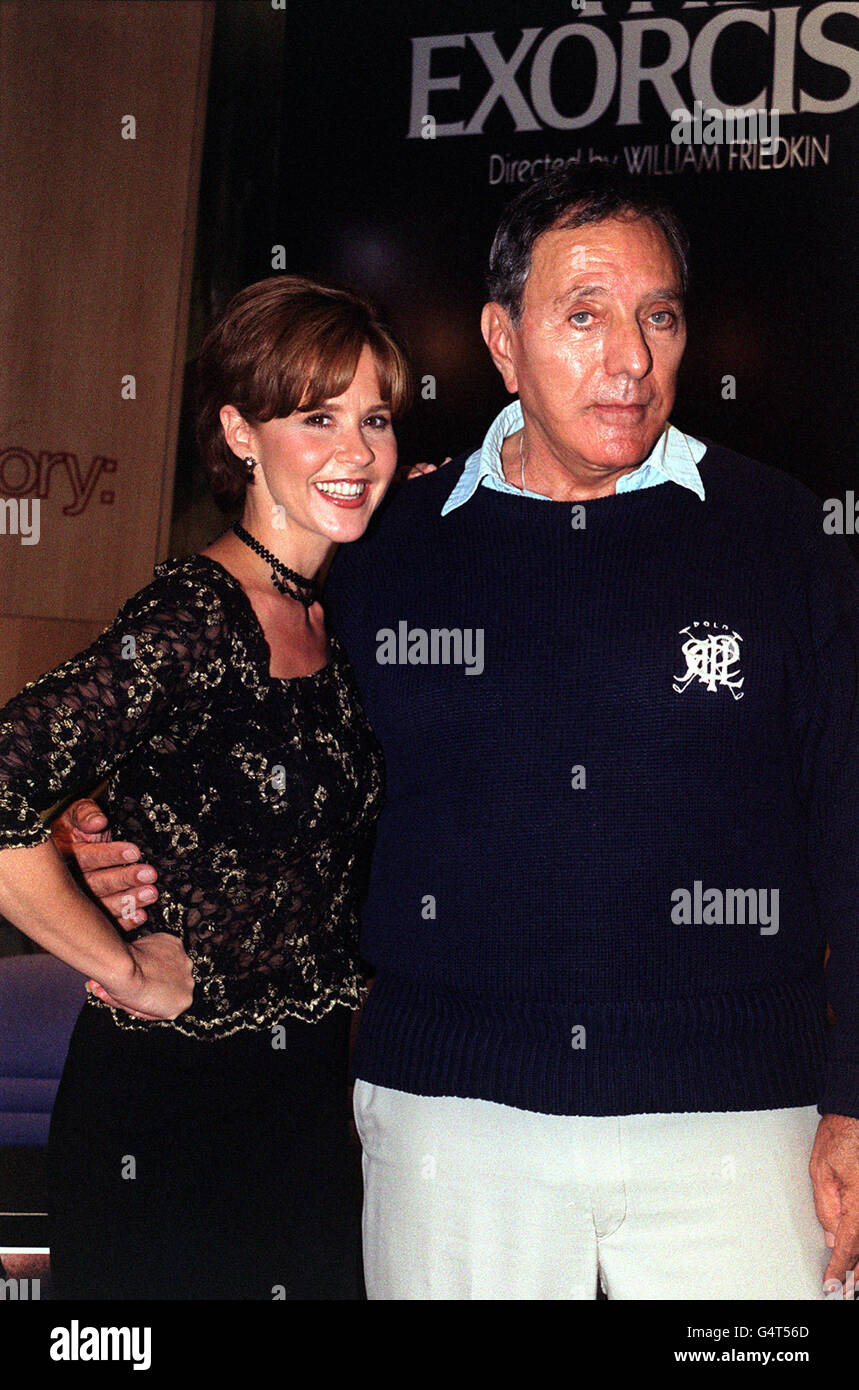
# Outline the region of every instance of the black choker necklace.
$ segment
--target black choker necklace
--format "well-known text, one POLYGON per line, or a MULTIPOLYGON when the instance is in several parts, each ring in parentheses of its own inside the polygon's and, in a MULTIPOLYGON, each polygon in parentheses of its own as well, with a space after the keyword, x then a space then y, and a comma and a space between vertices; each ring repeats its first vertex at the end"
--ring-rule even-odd
POLYGON ((299 574, 284 564, 249 533, 240 523, 236 522, 231 529, 241 541, 272 566, 271 581, 274 587, 281 593, 299 602, 308 609, 315 602, 319 600, 319 591, 315 581, 299 574))

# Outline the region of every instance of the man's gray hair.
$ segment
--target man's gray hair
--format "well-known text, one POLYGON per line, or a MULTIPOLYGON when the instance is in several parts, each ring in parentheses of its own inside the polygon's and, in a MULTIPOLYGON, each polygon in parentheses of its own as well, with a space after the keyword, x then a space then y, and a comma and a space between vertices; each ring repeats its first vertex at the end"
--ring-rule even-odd
POLYGON ((616 218, 646 218, 663 232, 676 263, 681 293, 685 296, 689 288, 688 236, 675 210, 659 196, 606 164, 597 162, 583 168, 577 166, 550 172, 522 191, 504 208, 490 253, 487 287, 490 299, 501 304, 508 312, 514 325, 520 321, 524 288, 530 268, 533 247, 538 237, 550 229, 571 229, 616 218))

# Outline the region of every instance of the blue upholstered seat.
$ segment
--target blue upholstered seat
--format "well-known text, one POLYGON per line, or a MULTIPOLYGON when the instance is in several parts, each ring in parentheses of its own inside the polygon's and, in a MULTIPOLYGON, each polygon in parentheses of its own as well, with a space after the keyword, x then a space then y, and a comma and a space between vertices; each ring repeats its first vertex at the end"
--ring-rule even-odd
POLYGON ((42 1145, 47 1142, 50 1115, 74 1023, 85 999, 84 977, 48 954, 30 954, 0 958, 0 1146, 42 1145))

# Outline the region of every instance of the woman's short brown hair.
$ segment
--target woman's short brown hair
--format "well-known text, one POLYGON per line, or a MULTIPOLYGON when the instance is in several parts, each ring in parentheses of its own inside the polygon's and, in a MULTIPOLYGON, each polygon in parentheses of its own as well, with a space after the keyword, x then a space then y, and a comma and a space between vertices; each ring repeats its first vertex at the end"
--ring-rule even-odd
POLYGON ((282 275, 251 284, 236 294, 205 338, 197 361, 197 439, 213 495, 227 509, 242 501, 246 486, 246 469, 227 444, 218 412, 230 403, 251 426, 288 415, 298 408, 311 410, 345 392, 352 381, 362 349, 368 344, 375 358, 383 400, 389 403, 395 419, 408 408, 411 390, 409 364, 400 345, 373 305, 356 292, 302 277, 282 275))

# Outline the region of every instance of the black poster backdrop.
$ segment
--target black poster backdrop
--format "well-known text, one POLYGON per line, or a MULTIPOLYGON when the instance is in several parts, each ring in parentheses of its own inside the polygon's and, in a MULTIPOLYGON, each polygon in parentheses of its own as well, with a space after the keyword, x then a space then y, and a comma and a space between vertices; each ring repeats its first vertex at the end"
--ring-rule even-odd
POLYGON ((612 159, 661 189, 675 204, 689 227, 693 249, 688 347, 673 417, 682 426, 791 471, 824 496, 842 495, 857 480, 857 193, 859 182, 859 3, 666 3, 442 0, 288 0, 284 12, 284 91, 276 223, 285 267, 357 284, 380 299, 408 340, 419 384, 415 410, 400 431, 403 460, 438 459, 479 442, 494 413, 508 399, 483 346, 478 325, 487 252, 502 204, 555 160, 612 159), (675 110, 705 119, 709 111, 760 110, 759 134, 778 112, 776 144, 677 144, 675 110))

